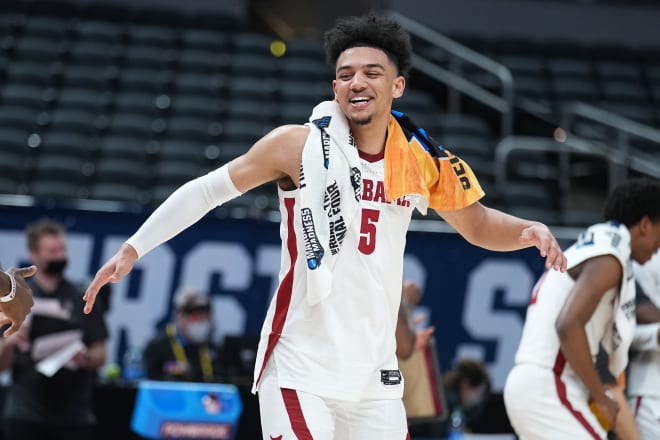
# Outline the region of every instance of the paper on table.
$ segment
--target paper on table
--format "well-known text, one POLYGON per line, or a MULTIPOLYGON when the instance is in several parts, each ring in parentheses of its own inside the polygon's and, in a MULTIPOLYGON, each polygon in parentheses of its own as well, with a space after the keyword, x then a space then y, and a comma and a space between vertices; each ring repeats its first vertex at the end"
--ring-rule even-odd
POLYGON ((82 331, 77 329, 72 330, 68 330, 40 336, 34 339, 32 347, 32 355, 33 359, 38 361, 52 355, 76 341, 82 341, 82 331))
POLYGON ((85 346, 81 340, 76 339, 53 354, 45 358, 36 364, 36 370, 47 377, 51 377, 73 358, 76 354, 85 348, 85 346))

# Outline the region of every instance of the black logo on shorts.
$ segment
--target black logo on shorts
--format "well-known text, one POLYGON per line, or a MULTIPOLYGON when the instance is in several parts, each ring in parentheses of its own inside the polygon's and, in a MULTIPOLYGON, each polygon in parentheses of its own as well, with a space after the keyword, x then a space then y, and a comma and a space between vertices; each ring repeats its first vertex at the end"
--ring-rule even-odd
POLYGON ((380 370, 381 376, 381 382, 385 385, 400 385, 402 378, 400 370, 380 370))

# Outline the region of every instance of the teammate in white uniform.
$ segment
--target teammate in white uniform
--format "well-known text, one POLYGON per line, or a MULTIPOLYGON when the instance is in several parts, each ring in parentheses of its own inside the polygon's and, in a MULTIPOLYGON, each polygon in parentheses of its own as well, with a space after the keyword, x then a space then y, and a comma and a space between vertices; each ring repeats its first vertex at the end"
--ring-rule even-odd
POLYGON ((635 322, 634 316, 635 290, 631 258, 642 263, 650 259, 660 246, 660 182, 643 179, 632 179, 618 186, 609 197, 605 210, 606 223, 596 224, 587 229, 565 253, 568 260, 568 270, 564 273, 546 272, 537 283, 532 294, 514 367, 508 376, 504 391, 505 404, 513 427, 521 439, 602 439, 607 435, 603 426, 613 426, 619 406, 605 394, 594 364, 600 342, 610 358, 610 370, 616 377, 626 367, 627 351, 633 337, 635 322), (600 424, 596 412, 601 418, 600 424))
POLYGON ((638 298, 644 297, 644 300, 638 300, 637 313, 638 324, 632 346, 630 362, 628 372, 627 394, 629 398, 629 404, 633 411, 638 429, 642 440, 651 440, 660 439, 660 268, 660 254, 656 253, 650 261, 643 265, 634 265, 634 271, 639 285, 638 298))
MULTIPOLYGON (((391 112, 392 100, 402 95, 410 66, 411 48, 408 34, 395 22, 387 18, 370 16, 344 19, 326 34, 325 44, 329 62, 337 69, 333 85, 335 102, 332 106, 352 134, 350 148, 357 148, 362 159, 356 158, 356 168, 338 170, 352 180, 337 185, 353 185, 357 202, 355 218, 347 225, 340 254, 335 255, 329 294, 324 296, 308 289, 308 281, 316 277, 317 257, 328 259, 319 246, 310 245, 310 212, 301 213, 301 192, 308 193, 310 180, 331 172, 319 160, 318 171, 301 168, 309 151, 306 145, 314 135, 327 142, 320 127, 331 118, 317 120, 318 124, 280 126, 256 142, 248 152, 207 175, 191 181, 173 193, 98 272, 85 294, 86 310, 91 310, 99 288, 107 282, 116 282, 126 275, 139 257, 191 225, 216 206, 266 182, 278 181, 282 215, 281 224, 282 250, 280 284, 266 315, 255 372, 255 389, 259 395, 264 439, 300 439, 403 440, 407 435, 405 412, 401 401, 402 381, 395 357, 395 328, 400 300, 405 236, 413 207, 428 204, 472 244, 505 252, 535 245, 546 260, 546 267, 565 271, 566 259, 546 225, 503 214, 477 202, 483 194, 469 166, 446 151, 434 151, 439 158, 434 160, 419 140, 426 135, 405 133, 391 112), (404 192, 407 184, 418 185, 418 191, 404 192)), ((327 222, 333 208, 328 199, 316 220, 327 222)), ((326 202, 330 186, 315 199, 326 202)))

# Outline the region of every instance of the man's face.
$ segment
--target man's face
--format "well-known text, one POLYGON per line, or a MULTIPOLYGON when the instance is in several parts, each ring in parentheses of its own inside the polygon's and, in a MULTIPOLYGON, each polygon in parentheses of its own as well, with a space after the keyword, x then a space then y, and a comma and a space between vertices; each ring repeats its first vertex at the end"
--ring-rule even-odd
POLYGON ((643 264, 650 260, 660 247, 660 221, 652 222, 648 217, 644 217, 639 225, 640 231, 640 237, 638 240, 631 242, 632 254, 633 259, 639 263, 643 264))
POLYGON ((30 251, 30 255, 32 262, 40 268, 46 267, 49 262, 58 261, 63 261, 67 259, 66 242, 66 237, 62 234, 44 234, 38 240, 36 248, 30 251))
POLYGON ((405 80, 403 76, 398 76, 396 68, 382 50, 369 47, 354 47, 343 51, 336 62, 336 78, 333 82, 333 88, 336 99, 352 125, 368 125, 376 118, 389 118, 392 100, 401 96, 405 87, 405 80))

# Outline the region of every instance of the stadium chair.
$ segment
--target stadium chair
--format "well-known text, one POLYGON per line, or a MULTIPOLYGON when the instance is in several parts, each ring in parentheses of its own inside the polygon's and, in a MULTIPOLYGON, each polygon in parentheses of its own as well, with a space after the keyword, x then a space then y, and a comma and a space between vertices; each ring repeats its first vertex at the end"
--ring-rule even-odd
POLYGON ((132 24, 128 30, 128 36, 130 39, 132 44, 138 45, 151 46, 163 48, 170 48, 175 47, 178 39, 178 30, 175 28, 162 26, 148 25, 132 24))
POLYGON ((177 50, 170 48, 163 48, 156 46, 129 45, 125 51, 124 56, 124 62, 126 66, 152 68, 162 69, 169 67, 178 57, 177 50))
POLYGON ((3 105, 18 105, 27 106, 35 108, 40 108, 48 103, 49 95, 47 87, 24 84, 15 84, 9 83, 4 85, 0 94, 1 101, 3 105))
POLYGON ((94 40, 82 40, 82 39, 72 45, 69 53, 69 57, 72 64, 77 65, 84 65, 93 66, 98 69, 117 64, 123 51, 123 47, 121 43, 102 40, 98 41, 94 40))
POLYGON ((45 87, 50 84, 53 78, 59 69, 57 64, 50 62, 44 62, 29 60, 18 61, 14 60, 7 65, 5 70, 7 79, 7 82, 14 84, 21 84, 32 85, 41 87, 45 87))
POLYGON ((226 72, 231 64, 231 59, 228 53, 208 50, 196 49, 188 49, 179 53, 178 63, 180 71, 185 72, 214 73, 226 72))
POLYGON ((0 194, 16 194, 17 190, 18 182, 12 179, 5 177, 0 177, 0 194))
POLYGON ((279 75, 281 64, 281 60, 269 54, 265 55, 249 53, 245 54, 239 53, 233 56, 230 68, 231 72, 234 76, 261 78, 272 78, 279 75))
POLYGON ((97 161, 94 176, 95 183, 120 183, 132 185, 143 189, 149 181, 151 177, 149 168, 145 166, 147 164, 128 159, 118 158, 101 158, 97 161))
POLYGON ((571 76, 556 76, 551 79, 551 86, 554 96, 561 101, 583 101, 592 102, 598 98, 598 91, 593 80, 585 77, 571 76))
POLYGON ((77 109, 57 108, 52 111, 50 118, 50 126, 54 129, 83 133, 90 133, 95 129, 96 112, 84 109, 77 109))
POLYGON ((284 59, 282 76, 288 80, 298 80, 307 82, 318 81, 324 81, 329 84, 334 77, 333 70, 321 59, 297 58, 289 57, 284 59))
POLYGON ((170 186, 174 185, 179 186, 190 180, 202 175, 202 167, 195 163, 187 163, 179 160, 163 159, 154 167, 154 175, 156 184, 163 186, 170 186))
POLYGON ((605 61, 596 62, 594 66, 596 72, 601 79, 609 81, 613 80, 617 80, 635 82, 640 80, 641 73, 637 65, 632 63, 605 61))
MULTIPOLYGON (((201 118, 200 116, 193 117, 189 116, 173 116, 168 120, 167 137, 205 142, 212 137, 211 129, 211 125, 214 121, 210 119, 201 118)), ((218 133, 212 133, 217 135, 218 133)))
POLYGON ((0 126, 11 127, 21 129, 26 131, 30 131, 34 129, 37 116, 38 110, 30 106, 6 105, 2 105, 0 108, 0 126))
POLYGON ((621 80, 608 80, 603 82, 603 90, 605 99, 609 101, 623 101, 635 103, 644 103, 647 99, 647 91, 639 82, 639 80, 635 81, 621 80))
MULTIPOLYGON (((278 84, 275 80, 263 78, 239 77, 232 77, 228 84, 228 92, 230 96, 253 98, 265 100, 269 100, 274 98, 278 88, 278 84)), ((305 85, 299 84, 300 88, 305 85)))
POLYGON ((23 33, 26 35, 42 37, 54 40, 61 40, 66 38, 71 28, 71 19, 44 15, 43 16, 35 15, 28 19, 23 29, 23 33))
POLYGON ((445 114, 437 118, 438 122, 437 124, 444 134, 462 135, 464 134, 478 136, 482 138, 489 139, 491 138, 491 130, 486 121, 480 117, 466 114, 445 114))
POLYGON ((65 70, 62 81, 62 86, 71 87, 83 88, 102 92, 107 91, 112 89, 112 83, 116 77, 117 73, 116 68, 104 66, 103 64, 92 63, 88 65, 69 65, 65 70))
POLYGON ((29 150, 28 143, 28 139, 32 131, 22 128, 17 128, 13 126, 1 124, 0 127, 0 145, 2 145, 2 151, 13 151, 21 153, 25 152, 29 150))
POLYGON ((55 61, 64 56, 65 47, 62 41, 55 40, 45 37, 24 36, 17 41, 15 48, 15 57, 19 60, 32 60, 42 64, 55 61))
POLYGON ((117 112, 111 119, 108 129, 108 133, 119 135, 128 135, 146 138, 151 137, 156 132, 153 126, 155 119, 142 113, 117 112))
POLYGON ((325 58, 325 54, 322 47, 317 40, 296 39, 286 42, 286 52, 285 57, 291 57, 302 58, 324 62, 325 58))
POLYGON ((546 61, 548 70, 551 76, 562 77, 571 77, 588 78, 592 73, 592 67, 588 60, 584 58, 551 58, 546 61))
POLYGON ((90 166, 86 166, 86 160, 80 157, 72 155, 65 155, 51 152, 49 153, 40 154, 37 159, 34 171, 36 180, 43 180, 81 183, 84 179, 85 175, 89 175, 93 170, 90 166))
POLYGON ((228 107, 228 117, 240 119, 248 119, 266 123, 272 121, 278 114, 277 109, 273 104, 266 102, 257 100, 241 99, 236 97, 230 101, 228 107))
POLYGON ((86 19, 77 23, 77 27, 76 27, 78 39, 80 41, 93 41, 99 43, 103 43, 116 44, 120 42, 123 32, 123 26, 119 24, 108 21, 95 20, 91 19, 86 19))
POLYGON ((89 198, 95 200, 102 200, 126 202, 133 202, 143 204, 149 201, 149 194, 145 188, 123 183, 95 183, 90 186, 89 198))
POLYGON ((253 143, 262 136, 269 130, 268 126, 260 122, 242 119, 227 119, 224 123, 223 141, 230 143, 239 143, 242 145, 246 143, 253 143))
POLYGON ((545 71, 545 64, 542 58, 536 55, 527 54, 523 55, 503 55, 499 57, 499 62, 503 64, 510 69, 515 78, 520 74, 527 75, 542 76, 545 71))
POLYGON ((245 33, 236 33, 232 35, 232 45, 234 53, 246 54, 249 53, 265 55, 270 55, 270 45, 273 39, 273 38, 261 34, 245 33))
POLYGON ((103 158, 111 158, 131 160, 140 163, 144 163, 147 159, 147 152, 145 147, 147 139, 143 137, 139 137, 124 135, 109 135, 104 137, 100 143, 99 155, 103 158))
POLYGON ((119 90, 126 91, 160 92, 166 89, 173 80, 173 72, 167 69, 154 69, 142 67, 128 67, 121 70, 119 74, 119 90))
POLYGON ((152 91, 148 92, 137 90, 122 90, 115 95, 114 106, 117 117, 127 113, 134 113, 147 116, 152 115, 157 111, 156 100, 159 94, 157 91, 152 91))
POLYGON ((172 162, 177 161, 181 163, 196 164, 202 163, 204 159, 204 150, 207 144, 201 140, 192 140, 188 138, 172 138, 162 140, 159 153, 161 162, 172 162))
POLYGON ((289 102, 288 101, 282 103, 279 108, 279 124, 301 124, 307 122, 311 113, 311 108, 307 103, 289 102))
POLYGON ((98 113, 108 105, 112 96, 110 92, 86 89, 87 88, 69 87, 61 87, 55 104, 60 108, 86 110, 98 113))
POLYGON ((58 154, 66 154, 81 157, 87 157, 93 152, 93 144, 91 139, 87 134, 70 132, 69 130, 59 130, 54 128, 41 135, 41 143, 39 147, 41 154, 47 153, 58 154))
POLYGON ((188 29, 184 29, 181 34, 183 45, 186 49, 198 49, 207 50, 213 52, 227 52, 230 48, 230 39, 227 33, 219 31, 204 29, 198 29, 190 28, 188 29))
POLYGON ((191 94, 179 93, 172 98, 171 107, 170 111, 173 116, 179 116, 200 117, 207 120, 213 120, 224 113, 229 104, 220 98, 220 94, 211 91, 207 94, 191 94))
MULTIPOLYGON (((315 105, 323 100, 333 99, 333 93, 331 83, 326 81, 318 81, 311 83, 304 83, 300 81, 282 80, 279 85, 278 91, 282 98, 282 102, 304 104, 311 106, 315 105)), ((308 108, 308 113, 311 112, 311 108, 308 108)))
POLYGON ((28 194, 40 198, 67 199, 78 199, 82 195, 80 186, 69 181, 55 180, 42 180, 38 179, 31 182, 29 186, 28 194))
POLYGON ((211 96, 223 94, 227 86, 227 76, 210 72, 203 73, 195 72, 182 72, 176 77, 174 85, 177 91, 184 95, 192 95, 211 96))
POLYGON ((4 165, 4 170, 2 174, 2 178, 11 180, 15 183, 25 177, 24 163, 25 155, 21 150, 16 149, 8 150, 2 149, 0 152, 0 163, 4 165))
POLYGON ((538 77, 534 75, 516 74, 514 77, 514 92, 517 97, 523 97, 538 100, 548 100, 549 94, 550 94, 548 80, 542 77, 538 77))

